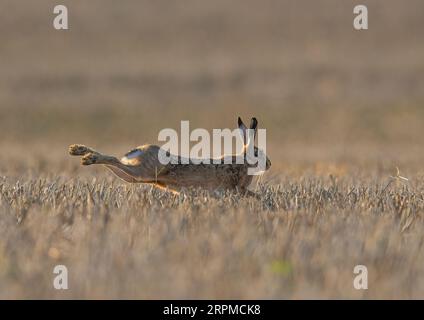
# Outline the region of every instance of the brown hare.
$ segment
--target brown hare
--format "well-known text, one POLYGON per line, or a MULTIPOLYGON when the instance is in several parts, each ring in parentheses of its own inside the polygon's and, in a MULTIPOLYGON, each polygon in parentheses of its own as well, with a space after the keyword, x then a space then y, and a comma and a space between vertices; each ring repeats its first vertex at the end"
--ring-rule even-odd
MULTIPOLYGON (((120 160, 115 157, 102 154, 90 148, 83 145, 74 144, 69 147, 69 154, 75 156, 82 156, 82 165, 86 165, 99 164, 104 165, 120 178, 127 182, 136 183, 148 183, 160 188, 168 189, 175 192, 192 187, 197 188, 199 187, 210 191, 221 190, 232 190, 247 194, 252 193, 247 189, 252 180, 252 175, 248 175, 248 169, 254 167, 246 161, 247 151, 250 143, 254 144, 254 139, 256 135, 258 122, 256 118, 252 118, 250 128, 254 132, 253 139, 249 139, 247 128, 239 117, 238 124, 241 131, 244 143, 242 154, 225 156, 220 157, 218 161, 211 159, 210 164, 194 164, 190 159, 188 164, 182 164, 181 157, 177 156, 178 160, 178 164, 174 164, 170 163, 165 165, 159 161, 159 151, 164 151, 159 146, 153 145, 144 145, 136 148, 129 152, 120 160), (236 158, 242 156, 245 160, 240 164, 236 163, 236 158)), ((271 164, 270 160, 262 153, 264 152, 255 146, 249 150, 254 150, 255 157, 261 156, 266 157, 266 170, 268 170, 271 164)))

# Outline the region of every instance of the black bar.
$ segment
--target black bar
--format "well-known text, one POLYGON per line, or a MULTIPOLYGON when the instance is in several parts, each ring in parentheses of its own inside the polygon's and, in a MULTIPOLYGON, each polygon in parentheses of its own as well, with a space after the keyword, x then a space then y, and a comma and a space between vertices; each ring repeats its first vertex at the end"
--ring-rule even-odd
POLYGON ((380 318, 385 314, 393 316, 398 315, 404 317, 423 308, 423 301, 377 301, 363 300, 359 301, 351 300, 328 300, 322 301, 308 300, 304 301, 262 300, 112 300, 93 301, 85 300, 47 300, 39 301, 31 300, 27 301, 21 300, 19 301, 0 301, 0 306, 2 313, 9 311, 15 316, 29 312, 32 316, 37 315, 59 319, 65 316, 74 319, 92 317, 96 320, 100 317, 108 317, 115 316, 120 319, 128 319, 130 314, 132 319, 262 319, 290 319, 308 316, 328 318, 343 319, 348 316, 353 316, 361 319, 365 316, 376 316, 380 318))

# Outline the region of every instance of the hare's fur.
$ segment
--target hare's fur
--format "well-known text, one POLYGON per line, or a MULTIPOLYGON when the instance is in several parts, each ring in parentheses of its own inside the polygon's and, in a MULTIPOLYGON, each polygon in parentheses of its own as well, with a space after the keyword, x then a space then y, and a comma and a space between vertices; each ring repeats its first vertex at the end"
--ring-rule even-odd
MULTIPOLYGON (((236 164, 236 159, 237 155, 231 155, 232 160, 230 164, 224 164, 224 156, 219 159, 218 163, 204 164, 194 164, 190 160, 188 164, 182 164, 181 157, 178 157, 178 164, 169 164, 165 165, 161 163, 158 158, 158 153, 161 147, 154 145, 144 145, 136 148, 129 152, 120 160, 113 156, 105 155, 101 153, 83 145, 76 144, 69 146, 69 154, 75 156, 82 156, 81 163, 85 165, 102 164, 123 180, 132 183, 148 183, 160 188, 164 188, 174 191, 179 191, 186 188, 202 188, 210 191, 221 190, 235 190, 245 193, 249 192, 247 189, 252 180, 252 175, 248 175, 247 171, 249 167, 248 163, 236 164)), ((239 125, 242 130, 246 128, 239 118, 239 125)), ((267 158, 267 170, 271 164, 267 158)))

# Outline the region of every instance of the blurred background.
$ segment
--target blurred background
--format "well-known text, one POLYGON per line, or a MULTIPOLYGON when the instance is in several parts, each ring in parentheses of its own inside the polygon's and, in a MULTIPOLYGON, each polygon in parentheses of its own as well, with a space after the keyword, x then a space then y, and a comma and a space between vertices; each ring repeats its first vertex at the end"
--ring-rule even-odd
POLYGON ((424 149, 424 2, 420 0, 261 0, 170 1, 112 0, 0 0, 0 297, 11 298, 274 298, 424 298, 424 231, 424 149), (255 115, 261 128, 267 128, 267 152, 273 164, 260 183, 251 185, 262 194, 260 199, 244 198, 231 194, 224 197, 174 196, 143 185, 125 184, 100 167, 81 168, 80 161, 67 155, 70 143, 86 144, 108 154, 121 155, 139 144, 156 143, 161 128, 180 128, 180 120, 189 120, 191 128, 235 128, 238 115, 246 120, 255 115), (70 267, 70 290, 66 292, 52 290, 52 266, 60 263, 70 267), (369 267, 370 290, 359 291, 352 288, 352 268, 359 263, 369 267), (353 28, 353 8, 360 3, 369 7, 369 30, 359 32, 353 28), (70 30, 55 31, 53 8, 60 4, 68 6, 70 30), (409 181, 391 178, 397 165, 409 181))
POLYGON ((424 131, 424 3, 420 0, 375 0, 349 1, 330 0, 310 1, 300 0, 166 1, 114 0, 30 1, 2 0, 0 14, 0 175, 19 175, 23 170, 47 168, 50 173, 63 172, 63 167, 77 168, 79 162, 67 156, 67 146, 72 143, 87 144, 108 153, 121 154, 140 144, 157 143, 158 132, 163 128, 179 128, 181 120, 190 120, 191 127, 218 128, 234 128, 238 114, 245 118, 256 116, 261 127, 267 129, 268 151, 273 163, 273 174, 323 168, 356 168, 378 170, 398 165, 412 171, 419 171, 424 159, 421 142, 424 131), (369 30, 359 32, 353 28, 353 7, 358 4, 366 4, 369 11, 369 30), (53 29, 53 7, 59 4, 67 5, 70 30, 60 31, 53 29))

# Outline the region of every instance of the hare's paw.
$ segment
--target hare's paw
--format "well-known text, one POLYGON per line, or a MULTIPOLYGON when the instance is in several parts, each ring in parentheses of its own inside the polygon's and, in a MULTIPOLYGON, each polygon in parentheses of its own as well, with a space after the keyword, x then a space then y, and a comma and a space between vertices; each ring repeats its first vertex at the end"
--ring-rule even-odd
POLYGON ((92 150, 87 147, 83 145, 76 144, 72 144, 74 145, 69 146, 69 154, 75 156, 82 156, 87 154, 88 153, 92 152, 92 150))
POLYGON ((94 153, 88 153, 83 156, 81 160, 82 165, 89 165, 94 164, 96 163, 98 159, 98 155, 94 153))

